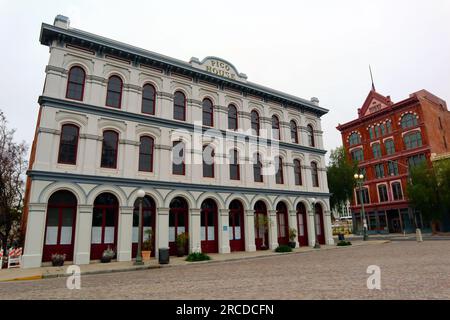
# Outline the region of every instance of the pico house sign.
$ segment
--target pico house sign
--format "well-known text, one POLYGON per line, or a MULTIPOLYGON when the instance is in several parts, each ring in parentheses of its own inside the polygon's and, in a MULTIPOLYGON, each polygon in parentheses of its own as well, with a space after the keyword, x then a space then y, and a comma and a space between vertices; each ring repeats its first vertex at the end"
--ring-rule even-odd
POLYGON ((239 73, 235 67, 230 63, 220 58, 214 57, 207 57, 201 61, 198 58, 192 57, 189 63, 194 67, 201 69, 218 76, 234 80, 243 81, 247 81, 247 77, 244 73, 239 73))

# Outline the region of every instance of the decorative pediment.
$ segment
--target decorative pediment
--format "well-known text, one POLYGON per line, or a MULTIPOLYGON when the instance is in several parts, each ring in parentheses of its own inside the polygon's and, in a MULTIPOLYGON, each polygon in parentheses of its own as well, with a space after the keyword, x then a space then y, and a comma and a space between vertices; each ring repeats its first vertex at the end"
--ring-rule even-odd
POLYGON ((247 78, 245 74, 238 72, 234 65, 227 61, 217 57, 209 56, 200 61, 197 57, 192 57, 189 62, 192 66, 201 69, 218 76, 230 79, 235 80, 246 82, 247 78))
POLYGON ((387 108, 393 104, 389 96, 386 97, 380 94, 375 91, 371 90, 368 95, 363 105, 359 111, 359 117, 362 117, 379 112, 380 111, 387 108))

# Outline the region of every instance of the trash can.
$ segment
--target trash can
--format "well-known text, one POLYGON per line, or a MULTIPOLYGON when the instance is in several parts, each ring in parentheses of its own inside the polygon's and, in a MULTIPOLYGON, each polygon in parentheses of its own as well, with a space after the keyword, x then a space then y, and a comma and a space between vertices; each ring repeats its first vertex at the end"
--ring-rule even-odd
POLYGON ((338 240, 340 241, 344 241, 345 239, 345 237, 343 233, 339 233, 338 236, 338 240))
POLYGON ((169 248, 159 248, 159 264, 169 264, 169 248))

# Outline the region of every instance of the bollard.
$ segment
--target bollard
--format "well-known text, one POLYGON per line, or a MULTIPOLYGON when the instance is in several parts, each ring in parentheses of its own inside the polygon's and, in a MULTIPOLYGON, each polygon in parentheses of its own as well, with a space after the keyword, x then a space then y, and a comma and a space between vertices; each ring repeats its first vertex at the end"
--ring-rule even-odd
POLYGON ((421 231, 418 227, 416 230, 416 238, 417 242, 423 242, 422 233, 421 235, 421 231))

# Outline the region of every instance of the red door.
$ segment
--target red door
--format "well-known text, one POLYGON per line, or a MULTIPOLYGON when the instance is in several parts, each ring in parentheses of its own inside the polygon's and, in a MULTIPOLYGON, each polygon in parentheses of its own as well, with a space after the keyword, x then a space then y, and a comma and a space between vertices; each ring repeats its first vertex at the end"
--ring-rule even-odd
POLYGON ((299 203, 297 206, 297 214, 298 234, 298 240, 300 244, 300 246, 308 246, 308 242, 307 221, 307 216, 306 209, 303 203, 299 203))
POLYGON ((52 254, 66 254, 66 261, 73 261, 74 241, 75 233, 77 200, 71 192, 67 191, 58 191, 51 196, 48 203, 44 241, 42 262, 51 261, 52 254))
POLYGON ((94 203, 91 237, 91 251, 90 260, 96 260, 101 259, 103 252, 109 248, 114 250, 117 255, 117 236, 118 214, 118 202, 115 196, 105 192, 97 197, 94 203))
MULTIPOLYGON (((142 231, 141 246, 143 241, 147 240, 148 236, 146 233, 146 230, 151 230, 152 241, 152 245, 151 256, 155 256, 155 241, 156 237, 155 220, 155 213, 156 213, 154 200, 148 196, 143 197, 143 208, 142 212, 143 216, 142 227, 142 231)), ((138 237, 139 229, 138 231, 139 221, 139 200, 137 200, 134 205, 133 218, 132 244, 132 258, 135 258, 137 254, 138 241, 138 237)))
POLYGON ((216 203, 212 199, 207 199, 202 203, 201 210, 201 249, 203 253, 218 253, 218 212, 216 203))
POLYGON ((265 205, 263 201, 258 201, 255 205, 254 209, 255 211, 255 244, 257 250, 267 249, 269 246, 268 227, 267 220, 268 222, 267 210, 265 205))
POLYGON ((323 216, 323 212, 322 207, 320 204, 316 204, 315 209, 315 215, 316 230, 319 243, 320 244, 325 244, 324 222, 323 216))
POLYGON ((230 249, 233 253, 233 251, 245 251, 245 245, 244 222, 244 212, 243 207, 241 201, 235 200, 231 202, 229 207, 230 211, 229 212, 229 231, 230 249))
POLYGON ((288 218, 287 209, 286 205, 282 202, 280 202, 277 206, 277 214, 278 240, 278 244, 281 245, 288 245, 289 241, 289 235, 288 218))
MULTIPOLYGON (((178 197, 173 200, 170 205, 169 218, 169 255, 177 255, 177 250, 176 237, 180 234, 188 231, 188 207, 187 202, 183 199, 178 197)), ((186 242, 185 249, 185 253, 189 252, 189 241, 186 242)))

